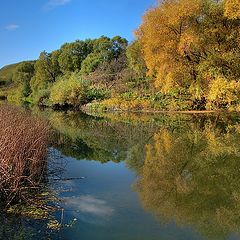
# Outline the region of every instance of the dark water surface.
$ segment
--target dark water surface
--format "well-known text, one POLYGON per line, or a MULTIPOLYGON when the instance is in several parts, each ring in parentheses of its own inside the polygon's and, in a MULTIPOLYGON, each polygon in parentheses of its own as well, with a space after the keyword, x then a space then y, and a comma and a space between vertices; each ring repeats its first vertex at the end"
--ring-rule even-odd
POLYGON ((48 231, 48 235, 44 236, 42 227, 43 223, 30 220, 6 220, 1 232, 0 239, 4 239, 7 230, 9 236, 13 236, 13 227, 19 226, 22 234, 8 239, 31 239, 26 233, 26 229, 33 232, 33 239, 106 240, 170 240, 175 239, 184 240, 225 239, 240 239, 240 118, 237 114, 181 115, 147 115, 111 114, 101 117, 94 117, 78 113, 67 113, 53 112, 47 114, 51 123, 58 133, 50 152, 50 158, 60 162, 64 168, 59 177, 61 180, 55 181, 51 186, 60 200, 58 204, 63 211, 56 212, 55 216, 63 226, 59 231, 48 231))

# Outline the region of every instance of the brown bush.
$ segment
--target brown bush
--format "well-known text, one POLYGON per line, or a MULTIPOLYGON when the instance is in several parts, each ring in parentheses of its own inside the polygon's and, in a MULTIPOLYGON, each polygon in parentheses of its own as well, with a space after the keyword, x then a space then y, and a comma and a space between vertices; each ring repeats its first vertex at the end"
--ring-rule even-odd
POLYGON ((46 162, 47 150, 49 131, 49 127, 46 121, 34 118, 30 113, 13 106, 7 105, 0 105, 0 200, 5 204, 9 204, 15 202, 21 202, 27 200, 30 193, 32 194, 39 189, 46 176, 46 162))

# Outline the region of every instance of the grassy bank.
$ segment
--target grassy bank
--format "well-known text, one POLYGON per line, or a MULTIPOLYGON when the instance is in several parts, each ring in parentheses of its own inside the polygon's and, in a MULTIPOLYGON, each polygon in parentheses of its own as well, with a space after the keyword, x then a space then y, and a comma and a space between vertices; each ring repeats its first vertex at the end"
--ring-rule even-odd
POLYGON ((21 110, 19 108, 8 105, 1 105, 0 110, 0 195, 1 203, 6 206, 15 203, 22 202, 26 202, 30 200, 29 195, 36 193, 43 182, 45 178, 46 168, 46 159, 48 142, 49 128, 47 122, 36 119, 28 113, 21 110))

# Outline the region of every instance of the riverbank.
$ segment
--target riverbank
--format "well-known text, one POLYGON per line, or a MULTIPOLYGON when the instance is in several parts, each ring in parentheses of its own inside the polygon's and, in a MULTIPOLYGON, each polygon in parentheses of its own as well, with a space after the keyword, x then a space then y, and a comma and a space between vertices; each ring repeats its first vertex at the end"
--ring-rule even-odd
POLYGON ((107 112, 112 113, 126 113, 157 114, 200 114, 219 113, 240 112, 234 109, 231 110, 227 109, 201 110, 194 110, 190 108, 184 109, 178 108, 180 109, 172 109, 164 108, 166 109, 157 108, 153 108, 149 107, 149 104, 145 109, 144 105, 136 105, 138 106, 131 105, 131 101, 129 101, 129 106, 133 106, 132 107, 128 107, 128 105, 123 103, 122 105, 117 104, 115 105, 111 104, 111 105, 107 104, 106 105, 104 101, 102 102, 97 102, 84 105, 80 107, 80 110, 88 114, 101 113, 107 112))
POLYGON ((103 109, 98 110, 95 108, 90 108, 86 106, 84 106, 80 108, 81 110, 82 111, 88 114, 95 113, 100 113, 104 112, 113 113, 129 113, 154 114, 160 113, 161 114, 178 114, 176 113, 183 114, 201 114, 218 113, 231 112, 233 111, 223 110, 160 110, 152 109, 130 110, 112 109, 111 110, 107 109, 108 110, 101 110, 103 109))

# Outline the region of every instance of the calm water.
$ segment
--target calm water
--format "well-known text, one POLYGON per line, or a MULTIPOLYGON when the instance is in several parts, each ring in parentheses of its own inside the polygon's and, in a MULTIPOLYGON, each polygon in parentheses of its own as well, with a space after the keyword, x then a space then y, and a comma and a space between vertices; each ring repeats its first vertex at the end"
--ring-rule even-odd
POLYGON ((240 118, 237 114, 227 115, 145 115, 110 114, 102 117, 93 117, 82 114, 53 112, 46 113, 51 123, 58 133, 49 154, 50 160, 63 167, 58 181, 50 181, 52 189, 61 201, 57 203, 64 210, 55 213, 55 217, 65 226, 59 231, 51 231, 44 228, 44 222, 27 219, 4 218, 0 239, 30 239, 103 240, 170 240, 174 239, 185 240, 220 239, 240 239, 240 183, 240 118), (13 237, 15 232, 22 233, 17 236, 13 237), (28 231, 32 233, 32 237, 27 236, 28 231))

